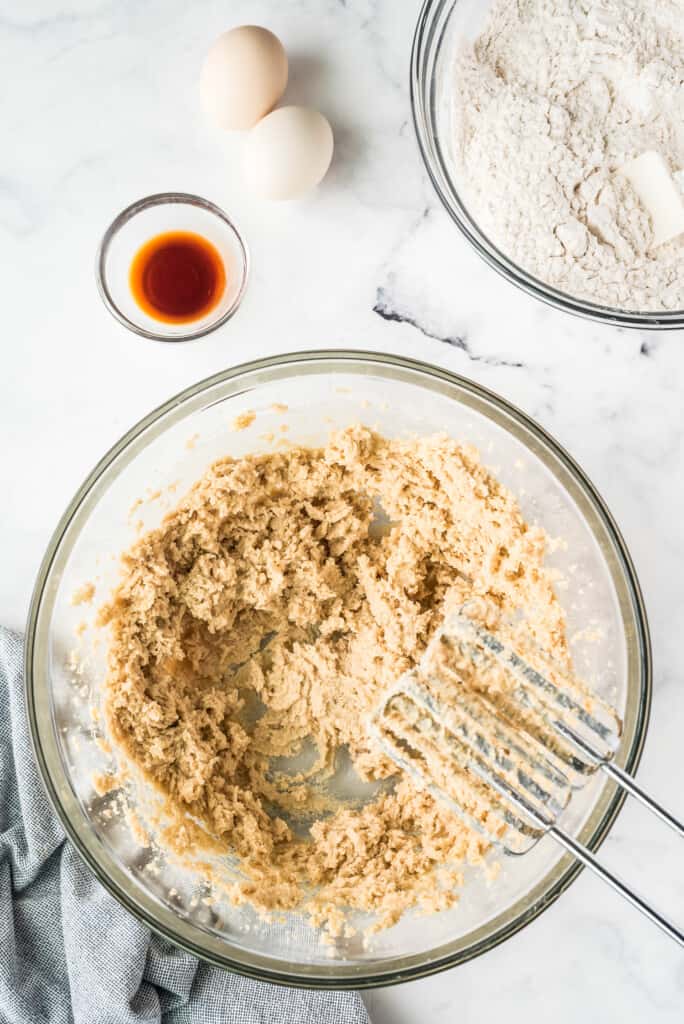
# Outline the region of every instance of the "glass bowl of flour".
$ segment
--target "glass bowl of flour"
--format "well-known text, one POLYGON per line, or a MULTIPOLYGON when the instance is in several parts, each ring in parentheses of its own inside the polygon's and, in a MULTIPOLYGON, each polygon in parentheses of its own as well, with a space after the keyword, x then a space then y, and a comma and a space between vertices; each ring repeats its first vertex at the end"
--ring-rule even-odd
POLYGON ((684 233, 675 234, 684 224, 684 85, 684 8, 679 0, 656 5, 640 0, 625 5, 621 0, 534 0, 512 5, 506 0, 426 0, 419 17, 412 51, 411 90, 415 126, 424 161, 438 195, 456 224, 486 262, 519 288, 554 307, 601 322, 644 329, 674 329, 684 327, 684 233))
MULTIPOLYGON (((47 789, 72 843, 97 877, 124 906, 159 933, 201 957, 235 971, 269 981, 300 986, 349 989, 407 981, 466 961, 513 935, 557 899, 577 875, 580 867, 546 839, 523 857, 486 856, 484 862, 458 864, 463 879, 452 881, 458 902, 431 914, 416 905, 392 925, 375 931, 376 918, 356 909, 335 935, 296 910, 264 915, 254 907, 254 896, 235 901, 208 877, 235 867, 225 849, 197 851, 203 860, 176 856, 156 827, 165 818, 158 791, 121 771, 120 753, 108 727, 106 688, 110 642, 100 623, 100 612, 121 580, 120 554, 161 525, 216 460, 283 457, 298 446, 326 445, 333 429, 367 429, 402 444, 439 435, 471 450, 513 497, 539 551, 538 529, 549 537, 543 564, 556 598, 542 606, 562 608, 562 624, 575 666, 590 686, 616 706, 624 725, 617 762, 631 772, 637 766, 647 726, 652 681, 647 623, 634 570, 615 523, 589 481, 568 455, 527 416, 476 384, 435 367, 389 355, 334 350, 280 356, 229 369, 187 389, 139 422, 104 456, 77 493, 57 526, 38 576, 27 631, 26 664, 27 706, 36 754, 47 789)), ((623 799, 602 773, 597 773, 564 814, 564 828, 594 850, 612 825, 623 799)), ((340 755, 339 773, 330 778, 330 795, 368 810, 378 795, 340 755)), ((376 685, 380 670, 374 657, 358 658, 359 695, 376 685)), ((438 839, 431 816, 419 832, 411 829, 402 842, 427 835, 431 849, 438 839)), ((475 520, 466 502, 453 519, 460 537, 475 520)), ((339 672, 335 703, 340 706, 352 692, 339 672)), ((454 462, 441 492, 453 496, 454 462)), ((331 820, 325 804, 315 811, 323 823, 331 820)), ((135 708, 130 689, 121 707, 135 708)), ((225 531, 232 545, 240 524, 225 531)), ((410 869, 419 880, 434 876, 410 869)), ((231 645, 230 661, 241 660, 231 645)))

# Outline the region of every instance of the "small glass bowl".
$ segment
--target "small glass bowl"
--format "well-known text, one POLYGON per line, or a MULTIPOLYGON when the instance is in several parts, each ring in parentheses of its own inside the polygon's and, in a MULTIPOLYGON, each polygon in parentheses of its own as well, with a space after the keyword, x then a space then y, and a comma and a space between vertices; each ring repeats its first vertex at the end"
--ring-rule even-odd
POLYGON ((248 278, 249 258, 246 244, 234 224, 220 208, 204 198, 191 194, 170 192, 151 195, 135 202, 118 214, 105 233, 99 247, 96 262, 96 278, 99 291, 106 308, 121 323, 133 332, 152 340, 177 342, 191 340, 204 336, 224 324, 236 311, 242 299, 248 278), (189 231, 201 235, 215 246, 223 259, 226 272, 226 285, 220 301, 208 314, 191 322, 169 323, 152 318, 136 302, 129 283, 130 268, 134 257, 142 245, 154 236, 169 231, 189 231))

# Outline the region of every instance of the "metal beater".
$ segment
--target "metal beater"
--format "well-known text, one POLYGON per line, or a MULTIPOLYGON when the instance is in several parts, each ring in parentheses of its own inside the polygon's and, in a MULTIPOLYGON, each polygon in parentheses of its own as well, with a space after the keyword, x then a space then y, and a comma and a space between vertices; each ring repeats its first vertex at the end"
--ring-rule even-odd
POLYGON ((573 794, 599 768, 683 837, 684 825, 638 786, 630 775, 613 763, 623 726, 614 708, 584 688, 578 680, 535 651, 532 666, 512 646, 477 623, 464 607, 449 614, 415 670, 404 674, 384 697, 371 718, 371 731, 381 750, 405 772, 494 845, 513 855, 525 854, 546 833, 684 947, 684 932, 664 917, 598 861, 591 852, 555 823, 573 794), (480 692, 463 681, 467 677, 481 680, 480 692))

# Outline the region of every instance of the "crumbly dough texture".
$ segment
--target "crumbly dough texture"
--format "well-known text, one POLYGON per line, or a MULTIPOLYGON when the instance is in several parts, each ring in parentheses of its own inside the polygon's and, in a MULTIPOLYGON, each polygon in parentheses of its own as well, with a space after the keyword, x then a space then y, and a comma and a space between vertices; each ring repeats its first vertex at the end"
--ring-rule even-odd
POLYGON ((367 716, 385 690, 417 663, 443 616, 445 603, 479 599, 490 612, 523 610, 533 641, 558 656, 566 653, 563 615, 544 564, 545 534, 525 522, 513 497, 480 462, 476 451, 443 435, 390 441, 360 425, 333 434, 323 448, 299 447, 215 463, 157 528, 144 536, 123 556, 121 583, 99 619, 111 629, 105 700, 109 730, 128 756, 165 795, 179 822, 198 820, 222 849, 238 857, 241 877, 232 894, 262 910, 305 909, 313 920, 339 932, 349 910, 376 911, 378 927, 394 923, 408 907, 439 910, 455 903, 462 864, 482 862, 485 841, 419 789, 376 750, 367 730, 367 716), (326 786, 343 748, 347 749, 354 768, 363 780, 385 780, 365 804, 339 801, 326 786), (314 741, 316 762, 305 771, 287 773, 280 758, 294 757, 314 741))

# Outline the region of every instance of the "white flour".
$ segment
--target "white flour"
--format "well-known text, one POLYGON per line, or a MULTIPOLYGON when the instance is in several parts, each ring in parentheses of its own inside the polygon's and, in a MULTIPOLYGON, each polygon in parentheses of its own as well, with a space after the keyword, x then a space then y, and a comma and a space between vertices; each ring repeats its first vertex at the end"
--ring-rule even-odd
POLYGON ((628 182, 615 172, 627 161, 650 149, 660 153, 673 174, 684 167, 684 0, 496 0, 483 35, 456 56, 452 113, 457 178, 474 217, 497 247, 533 275, 567 293, 606 305, 641 311, 684 309, 684 238, 651 250, 651 220, 628 182))

